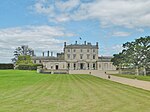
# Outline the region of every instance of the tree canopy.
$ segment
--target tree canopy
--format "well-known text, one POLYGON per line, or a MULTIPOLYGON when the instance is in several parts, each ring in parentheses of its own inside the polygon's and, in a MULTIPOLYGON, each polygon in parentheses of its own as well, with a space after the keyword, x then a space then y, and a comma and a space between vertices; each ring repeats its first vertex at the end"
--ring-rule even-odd
POLYGON ((128 42, 127 42, 123 44, 123 48, 122 52, 121 52, 118 54, 114 54, 114 57, 112 59, 113 64, 118 67, 120 66, 123 67, 130 67, 140 69, 138 68, 143 68, 145 73, 143 74, 146 74, 146 70, 150 68, 150 36, 145 36, 147 37, 141 37, 137 39, 134 40, 136 41, 128 42))

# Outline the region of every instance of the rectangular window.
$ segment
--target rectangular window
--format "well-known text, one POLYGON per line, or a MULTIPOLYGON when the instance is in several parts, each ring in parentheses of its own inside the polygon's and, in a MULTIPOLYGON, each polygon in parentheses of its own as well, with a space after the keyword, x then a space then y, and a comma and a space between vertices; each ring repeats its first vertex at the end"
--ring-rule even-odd
POLYGON ((93 55, 93 59, 95 59, 95 57, 97 56, 93 55))
POLYGON ((87 54, 87 59, 90 59, 90 54, 87 54))
POLYGON ((73 59, 75 59, 76 58, 76 54, 73 54, 73 59))
POLYGON ((89 49, 87 49, 87 52, 89 52, 89 49))
POLYGON ((70 52, 70 49, 68 49, 68 52, 70 52))
POLYGON ((83 51, 81 48, 81 53, 83 51))
POLYGON ((95 49, 93 49, 93 52, 95 52, 95 49))
POLYGON ((70 59, 70 54, 67 54, 68 59, 70 59))
POLYGON ((74 52, 76 52, 76 49, 74 49, 74 52))
POLYGON ((74 63, 74 71, 76 68, 76 63, 74 63))
POLYGON ((87 65, 88 69, 90 68, 89 62, 87 65))
POLYGON ((69 69, 70 68, 70 64, 68 62, 67 68, 69 69))
POLYGON ((80 54, 80 59, 83 59, 83 54, 80 54))
POLYGON ((93 63, 93 64, 93 68, 95 71, 96 67, 95 63, 93 63))

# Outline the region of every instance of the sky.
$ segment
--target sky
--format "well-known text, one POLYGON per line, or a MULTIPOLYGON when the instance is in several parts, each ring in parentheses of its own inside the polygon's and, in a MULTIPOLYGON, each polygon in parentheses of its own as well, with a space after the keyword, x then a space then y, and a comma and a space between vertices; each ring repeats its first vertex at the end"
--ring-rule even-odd
POLYGON ((140 37, 149 36, 150 30, 150 9, 149 11, 150 4, 150 0, 1 0, 0 3, 0 63, 10 63, 13 56, 13 51, 18 47, 22 45, 27 45, 31 48, 34 49, 37 56, 41 56, 42 52, 51 51, 55 53, 63 51, 63 43, 67 41, 67 44, 74 44, 76 40, 80 44, 86 41, 95 44, 99 41, 99 56, 111 56, 121 51, 122 49, 122 44, 140 37), (82 38, 80 41, 80 37, 82 38))

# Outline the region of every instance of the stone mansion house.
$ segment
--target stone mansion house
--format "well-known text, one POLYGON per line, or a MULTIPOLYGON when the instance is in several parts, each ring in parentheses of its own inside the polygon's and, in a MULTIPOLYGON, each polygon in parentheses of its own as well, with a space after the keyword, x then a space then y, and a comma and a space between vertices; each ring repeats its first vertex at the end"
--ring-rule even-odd
POLYGON ((47 70, 53 71, 57 71, 74 70, 100 70, 104 71, 111 70, 116 70, 116 67, 112 65, 111 58, 113 57, 103 57, 98 55, 99 45, 98 47, 98 42, 96 42, 96 45, 92 45, 91 43, 86 43, 86 41, 85 40, 84 44, 78 44, 76 40, 75 44, 66 45, 68 44, 65 41, 64 44, 64 52, 60 53, 57 53, 57 56, 53 56, 53 54, 51 51, 51 56, 49 51, 47 52, 47 56, 44 56, 44 52, 43 51, 43 56, 36 56, 32 57, 33 62, 37 64, 43 64, 43 68, 47 70))

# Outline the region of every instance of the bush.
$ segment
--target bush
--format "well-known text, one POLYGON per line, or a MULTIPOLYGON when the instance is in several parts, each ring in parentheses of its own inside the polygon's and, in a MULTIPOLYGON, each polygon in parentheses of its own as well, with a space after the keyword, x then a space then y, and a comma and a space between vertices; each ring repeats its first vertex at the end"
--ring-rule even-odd
POLYGON ((14 67, 14 65, 12 64, 0 64, 0 69, 13 69, 14 67))
POLYGON ((37 70, 37 66, 41 66, 43 65, 35 64, 20 64, 16 66, 16 69, 23 70, 37 70))

